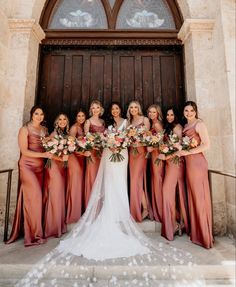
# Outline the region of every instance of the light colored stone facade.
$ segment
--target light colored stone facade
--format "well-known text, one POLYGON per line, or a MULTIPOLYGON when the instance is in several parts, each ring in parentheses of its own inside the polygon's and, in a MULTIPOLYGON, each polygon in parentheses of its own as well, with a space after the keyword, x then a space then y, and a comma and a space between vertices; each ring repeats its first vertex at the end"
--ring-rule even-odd
MULTIPOLYGON (((199 106, 200 116, 207 124, 211 140, 211 147, 207 154, 210 169, 235 174, 235 38, 235 0, 178 0, 179 7, 183 15, 184 23, 179 33, 179 38, 183 41, 184 47, 186 95, 188 99, 195 100, 199 106)), ((39 19, 46 0, 10 0, 6 1, 0 0, 0 125, 0 149, 1 153, 0 170, 8 168, 14 168, 13 178, 12 201, 15 202, 17 179, 17 163, 19 155, 17 144, 17 133, 22 124, 29 119, 29 111, 34 102, 36 85, 38 73, 38 50, 40 42, 44 37, 44 33, 39 24, 39 19)), ((214 216, 214 229, 216 234, 223 234, 227 233, 236 236, 235 205, 235 179, 227 178, 220 175, 212 175, 213 188, 212 193, 214 216)), ((4 211, 6 187, 6 175, 0 175, 0 213, 4 211)), ((4 218, 1 214, 1 223, 4 218)))

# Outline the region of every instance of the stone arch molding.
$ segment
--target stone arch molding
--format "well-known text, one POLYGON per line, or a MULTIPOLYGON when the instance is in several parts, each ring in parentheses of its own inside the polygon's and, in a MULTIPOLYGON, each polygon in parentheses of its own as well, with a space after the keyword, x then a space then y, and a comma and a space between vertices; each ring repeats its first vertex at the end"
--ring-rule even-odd
MULTIPOLYGON (((40 18, 45 4, 47 0, 21 0, 19 4, 17 5, 13 14, 13 18, 31 18, 35 19, 36 23, 39 23, 40 18)), ((201 6, 198 1, 191 1, 191 2, 187 0, 177 0, 177 2, 183 17, 183 19, 190 18, 191 18, 194 13, 190 12, 196 10, 196 6, 201 6)), ((202 0, 201 1, 202 3, 206 3, 206 1, 202 0)), ((16 0, 12 1, 16 3, 16 0)), ((206 6, 206 4, 203 5, 206 6)))

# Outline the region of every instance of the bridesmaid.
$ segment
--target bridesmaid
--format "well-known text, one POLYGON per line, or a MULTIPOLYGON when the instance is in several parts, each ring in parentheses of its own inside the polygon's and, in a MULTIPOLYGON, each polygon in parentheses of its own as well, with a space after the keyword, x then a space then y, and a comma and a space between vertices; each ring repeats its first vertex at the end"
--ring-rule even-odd
POLYGON ((212 222, 212 213, 210 192, 208 178, 208 164, 203 154, 204 151, 208 149, 210 145, 208 133, 207 129, 202 120, 198 119, 198 112, 196 103, 191 101, 187 101, 184 106, 184 116, 187 121, 184 127, 183 136, 187 136, 191 139, 196 140, 197 146, 188 151, 184 150, 178 152, 178 156, 185 156, 188 199, 190 218, 190 238, 193 243, 200 245, 206 248, 210 248, 213 247, 212 222))
POLYGON ((9 240, 5 243, 12 243, 18 238, 24 229, 24 245, 28 246, 40 244, 46 242, 43 238, 42 219, 42 194, 43 180, 44 158, 50 158, 51 156, 49 152, 44 152, 41 142, 41 137, 47 136, 47 129, 41 125, 44 119, 44 113, 41 107, 35 106, 31 108, 30 116, 31 120, 19 130, 18 139, 19 148, 21 153, 19 163, 19 190, 13 226, 9 240))
MULTIPOLYGON (((90 106, 89 112, 90 118, 85 122, 84 129, 85 135, 87 132, 94 133, 98 133, 102 134, 105 130, 105 125, 104 121, 100 118, 103 114, 104 110, 99 100, 93 100, 90 106)), ((90 196, 91 195, 92 187, 96 177, 100 162, 100 158, 97 154, 97 150, 93 149, 90 154, 89 152, 86 156, 91 156, 92 160, 92 162, 87 162, 86 168, 85 179, 85 208, 87 207, 90 196)))
MULTIPOLYGON (((189 232, 188 220, 187 209, 187 201, 185 189, 185 183, 184 162, 183 158, 178 159, 180 160, 179 164, 172 162, 171 156, 159 155, 160 159, 166 160, 165 169, 165 175, 163 185, 163 201, 162 224, 162 229, 161 233, 165 238, 169 240, 173 240, 176 233, 180 235, 182 234, 182 230, 185 229, 188 234, 189 232), (176 193, 178 193, 178 207, 179 211, 177 213, 176 202, 176 193)), ((178 121, 177 112, 174 107, 171 107, 166 110, 165 117, 166 122, 164 127, 165 129, 165 133, 167 136, 172 132, 178 136, 181 141, 182 137, 182 132, 183 128, 178 121)))
MULTIPOLYGON (((130 147, 129 154, 129 161, 130 183, 130 209, 132 217, 138 222, 142 222, 142 220, 148 216, 149 218, 153 219, 153 215, 151 207, 149 202, 146 183, 146 171, 147 159, 145 158, 146 152, 146 148, 140 145, 135 147, 139 153, 134 154, 133 147, 130 147)), ((137 101, 132 101, 129 105, 127 113, 128 124, 137 127, 145 127, 148 131, 150 128, 150 124, 148 118, 144 117, 142 111, 140 103, 137 101)))
MULTIPOLYGON (((85 159, 83 154, 76 152, 69 156, 68 165, 67 189, 66 194, 66 223, 70 224, 76 222, 80 219, 83 209, 84 184, 85 164, 85 159)), ((76 118, 76 123, 71 127, 70 131, 70 135, 78 138, 84 136, 84 125, 86 118, 86 113, 82 110, 78 110, 76 118)), ((88 152, 83 153, 86 155, 88 152)))
MULTIPOLYGON (((66 177, 66 170, 63 165, 63 161, 68 161, 68 155, 64 155, 61 159, 61 157, 53 156, 51 163, 51 167, 45 169, 44 193, 43 196, 44 216, 43 221, 44 234, 45 238, 52 237, 61 237, 62 234, 66 232, 65 215, 65 199, 66 177)), ((69 128, 69 122, 68 117, 64 114, 59 114, 54 123, 55 130, 50 134, 49 138, 52 138, 57 135, 61 135, 65 138, 68 134, 69 128)))
MULTIPOLYGON (((158 148, 147 147, 149 153, 150 151, 151 153, 151 182, 152 200, 152 204, 154 219, 159 222, 163 221, 162 220, 162 189, 164 174, 164 162, 160 161, 159 165, 155 164, 155 161, 159 155, 158 148)), ((162 118, 162 114, 160 106, 156 105, 151 105, 148 109, 148 118, 150 119, 151 123, 151 130, 152 134, 156 134, 162 131, 163 131, 162 118)))

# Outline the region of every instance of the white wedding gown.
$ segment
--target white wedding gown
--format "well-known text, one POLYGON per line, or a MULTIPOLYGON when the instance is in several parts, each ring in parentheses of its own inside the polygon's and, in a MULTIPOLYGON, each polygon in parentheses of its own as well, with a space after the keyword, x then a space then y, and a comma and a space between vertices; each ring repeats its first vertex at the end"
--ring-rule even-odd
MULTIPOLYGON (((61 241, 58 247, 59 251, 73 254, 78 256, 82 256, 88 259, 101 260, 123 257, 127 257, 146 254, 150 252, 142 240, 144 236, 140 231, 130 214, 128 197, 127 182, 128 150, 126 149, 121 152, 124 158, 122 162, 111 162, 109 158, 112 154, 110 150, 105 148, 102 154, 101 160, 97 176, 93 186, 91 196, 86 212, 70 233, 65 240, 61 241)), ((126 120, 124 120, 118 130, 123 130, 126 126, 126 120)))

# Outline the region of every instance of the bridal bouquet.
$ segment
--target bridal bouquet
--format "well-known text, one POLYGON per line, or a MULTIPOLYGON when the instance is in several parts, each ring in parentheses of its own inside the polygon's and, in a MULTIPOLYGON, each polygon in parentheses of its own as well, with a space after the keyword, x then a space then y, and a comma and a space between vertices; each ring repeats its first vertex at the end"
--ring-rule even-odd
MULTIPOLYGON (((96 151, 98 156, 102 155, 101 154, 101 150, 103 143, 103 139, 101 135, 97 133, 92 133, 88 132, 85 136, 77 139, 77 146, 76 151, 84 153, 84 152, 93 150, 94 148, 96 151)), ((92 162, 92 158, 90 155, 88 158, 87 156, 87 161, 92 162)))
POLYGON ((126 131, 117 131, 116 129, 112 129, 112 130, 106 133, 105 136, 104 140, 103 145, 104 148, 108 148, 112 151, 112 155, 109 158, 111 162, 119 162, 124 160, 124 158, 122 154, 121 153, 122 150, 128 147, 129 143, 129 140, 128 140, 126 131))
MULTIPOLYGON (((64 155, 68 155, 76 150, 76 143, 74 138, 73 137, 56 134, 55 134, 53 138, 47 137, 42 138, 42 144, 45 150, 52 154, 53 155, 58 157, 62 157, 64 155)), ((47 159, 46 166, 46 167, 50 168, 51 166, 51 159, 47 159)), ((64 166, 66 167, 67 166, 67 162, 64 162, 64 166)))
POLYGON ((186 136, 182 138, 182 149, 185 150, 189 151, 192 148, 194 148, 198 146, 198 143, 196 139, 194 138, 191 139, 187 136, 186 136))
POLYGON ((138 153, 137 146, 138 145, 145 145, 145 136, 147 132, 146 128, 142 126, 143 127, 136 127, 132 125, 131 125, 127 127, 126 131, 128 140, 129 140, 129 145, 133 147, 133 149, 132 151, 134 155, 138 153))
MULTIPOLYGON (((163 141, 162 142, 159 146, 159 149, 160 153, 165 155, 166 156, 172 155, 176 152, 182 149, 182 147, 180 143, 180 139, 179 138, 175 133, 171 132, 168 136, 164 137, 163 141)), ((179 163, 179 158, 178 156, 174 156, 171 160, 172 161, 175 163, 179 163)), ((157 158, 154 163, 158 164, 160 163, 160 159, 157 158)))

